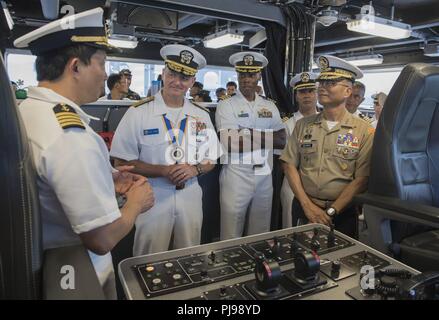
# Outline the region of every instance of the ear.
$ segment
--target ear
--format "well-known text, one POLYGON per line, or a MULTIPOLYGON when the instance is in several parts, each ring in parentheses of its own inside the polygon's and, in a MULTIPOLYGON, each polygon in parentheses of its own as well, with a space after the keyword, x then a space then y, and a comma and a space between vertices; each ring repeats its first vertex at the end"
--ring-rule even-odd
POLYGON ((350 97, 352 94, 352 87, 346 87, 345 93, 345 97, 346 99, 350 97))
POLYGON ((196 81, 196 77, 192 77, 191 80, 189 88, 190 87, 191 89, 196 81))
POLYGON ((71 58, 67 63, 65 69, 66 70, 75 77, 78 75, 80 66, 80 62, 79 58, 71 58))

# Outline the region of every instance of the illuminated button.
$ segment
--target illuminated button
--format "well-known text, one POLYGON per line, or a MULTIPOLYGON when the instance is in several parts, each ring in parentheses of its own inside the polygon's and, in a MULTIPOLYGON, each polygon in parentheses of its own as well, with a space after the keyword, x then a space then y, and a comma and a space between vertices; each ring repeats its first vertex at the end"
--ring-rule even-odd
POLYGON ((155 266, 147 266, 146 269, 147 272, 153 272, 155 268, 153 267, 155 266))
POLYGON ((173 277, 174 280, 180 280, 182 278, 181 274, 174 274, 173 277))
POLYGON ((156 285, 157 285, 161 283, 161 279, 159 278, 154 278, 152 281, 153 284, 156 285))
POLYGON ((173 264, 170 262, 166 263, 165 266, 166 268, 170 268, 173 267, 173 264))

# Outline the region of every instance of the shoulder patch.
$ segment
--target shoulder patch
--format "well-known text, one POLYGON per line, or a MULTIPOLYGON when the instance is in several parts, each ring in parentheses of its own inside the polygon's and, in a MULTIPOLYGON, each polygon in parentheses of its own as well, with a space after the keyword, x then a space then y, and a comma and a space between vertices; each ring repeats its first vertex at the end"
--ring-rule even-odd
POLYGON ((55 114, 55 116, 60 125, 63 129, 74 128, 78 128, 85 129, 84 123, 82 121, 79 116, 76 112, 74 108, 66 104, 62 103, 60 103, 53 107, 53 110, 55 114))
POLYGON ((210 113, 210 110, 207 108, 198 104, 195 102, 191 100, 189 101, 195 106, 209 113, 210 113))
POLYGON ((137 108, 138 107, 141 105, 145 104, 146 103, 150 103, 148 102, 154 101, 155 97, 153 96, 149 96, 151 97, 148 97, 137 102, 131 105, 131 107, 137 108))

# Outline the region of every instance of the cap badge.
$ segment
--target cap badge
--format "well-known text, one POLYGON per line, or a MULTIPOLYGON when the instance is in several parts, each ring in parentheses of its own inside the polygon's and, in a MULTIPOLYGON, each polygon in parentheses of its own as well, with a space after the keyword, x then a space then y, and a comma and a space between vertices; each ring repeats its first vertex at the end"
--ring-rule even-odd
POLYGON ((305 82, 309 82, 310 78, 310 75, 307 73, 302 73, 301 77, 301 81, 305 83, 305 82))
POLYGON ((329 68, 329 62, 327 58, 323 56, 319 58, 319 64, 322 70, 325 70, 329 68))
POLYGON ((180 52, 180 61, 185 64, 189 65, 193 59, 194 57, 194 56, 190 51, 184 50, 180 52))
POLYGON ((246 66, 250 66, 253 65, 254 61, 254 56, 250 55, 245 55, 243 58, 244 63, 246 66))

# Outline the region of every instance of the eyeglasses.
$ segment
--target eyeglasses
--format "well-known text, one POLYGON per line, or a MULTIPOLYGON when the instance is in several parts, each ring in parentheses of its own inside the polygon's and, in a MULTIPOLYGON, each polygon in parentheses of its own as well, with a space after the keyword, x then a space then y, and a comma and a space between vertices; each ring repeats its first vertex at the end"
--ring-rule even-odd
POLYGON ((319 87, 332 88, 336 86, 336 85, 340 85, 345 87, 349 87, 349 86, 342 83, 338 80, 325 80, 323 81, 318 81, 317 84, 319 87))

